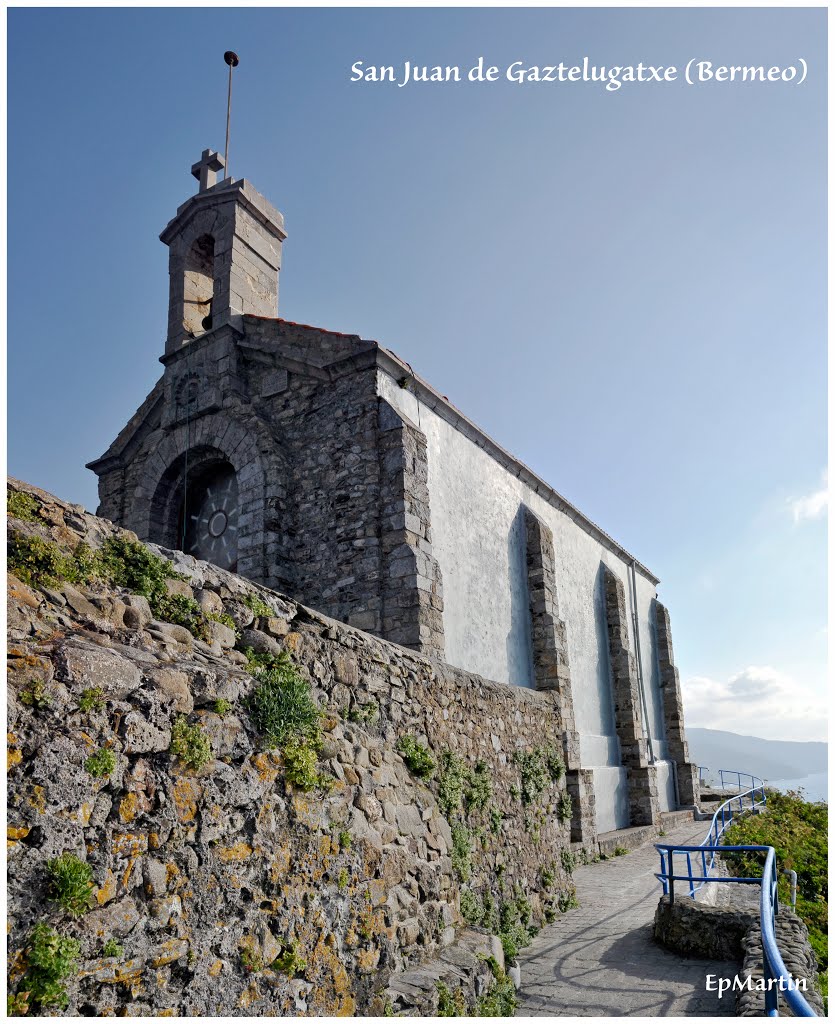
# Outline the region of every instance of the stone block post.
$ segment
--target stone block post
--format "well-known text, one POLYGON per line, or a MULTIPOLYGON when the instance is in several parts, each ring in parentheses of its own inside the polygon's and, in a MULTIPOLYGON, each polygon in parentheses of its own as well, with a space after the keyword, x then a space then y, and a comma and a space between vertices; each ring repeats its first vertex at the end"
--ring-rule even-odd
POLYGON ((561 722, 562 734, 560 738, 567 768, 567 788, 573 803, 571 834, 572 841, 588 844, 595 841, 595 827, 593 773, 580 767, 579 735, 576 729, 565 623, 559 616, 552 531, 529 509, 524 506, 526 561, 535 684, 537 689, 553 693, 561 722))
POLYGON ((381 468, 380 483, 380 503, 382 574, 381 585, 382 607, 382 635, 385 639, 421 653, 444 658, 443 593, 441 570, 432 552, 426 437, 420 430, 381 399, 378 420, 378 448, 381 468))
POLYGON ((691 763, 685 729, 682 697, 679 673, 674 661, 669 612, 663 604, 655 600, 656 636, 665 732, 669 757, 675 762, 679 805, 700 807, 700 791, 697 765, 691 763))
POLYGON ((623 584, 616 574, 603 565, 603 579, 615 717, 615 727, 620 743, 622 764, 627 770, 628 793, 630 824, 634 826, 658 823, 659 818, 656 768, 649 764, 646 739, 642 722, 637 664, 629 643, 629 623, 623 584))

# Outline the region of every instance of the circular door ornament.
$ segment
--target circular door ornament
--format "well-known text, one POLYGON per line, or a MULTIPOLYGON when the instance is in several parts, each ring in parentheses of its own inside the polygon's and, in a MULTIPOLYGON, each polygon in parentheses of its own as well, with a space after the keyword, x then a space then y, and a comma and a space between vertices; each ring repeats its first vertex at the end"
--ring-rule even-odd
POLYGON ((238 539, 238 489, 235 473, 229 466, 201 478, 189 491, 189 498, 186 509, 186 551, 196 557, 210 562, 222 568, 234 571, 237 565, 238 539))

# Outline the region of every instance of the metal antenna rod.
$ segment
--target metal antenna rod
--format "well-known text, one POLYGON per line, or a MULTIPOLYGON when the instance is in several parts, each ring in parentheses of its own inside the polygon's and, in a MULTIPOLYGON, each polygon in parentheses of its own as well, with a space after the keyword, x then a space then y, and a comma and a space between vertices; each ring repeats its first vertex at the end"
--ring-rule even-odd
POLYGON ((229 143, 230 129, 231 107, 232 83, 232 71, 239 63, 239 57, 232 51, 226 51, 224 54, 224 61, 229 67, 226 131, 225 153, 224 157, 225 163, 225 168, 224 179, 229 178, 229 143))

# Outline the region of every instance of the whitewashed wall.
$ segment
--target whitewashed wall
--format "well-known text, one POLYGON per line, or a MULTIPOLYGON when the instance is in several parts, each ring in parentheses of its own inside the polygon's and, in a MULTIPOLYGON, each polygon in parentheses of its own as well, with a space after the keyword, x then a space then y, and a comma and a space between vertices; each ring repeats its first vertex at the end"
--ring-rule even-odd
MULTIPOLYGON (((626 560, 596 539, 587 529, 545 500, 450 423, 381 371, 379 383, 380 395, 423 431, 427 438, 433 552, 443 572, 445 657, 450 664, 501 682, 527 687, 534 685, 521 510, 523 503, 533 510, 553 532, 559 607, 566 624, 576 722, 580 737, 581 765, 595 770, 597 825, 599 832, 629 825, 625 770, 620 767, 619 747, 614 725, 603 592, 599 573, 602 561, 621 578, 627 593, 629 612, 632 608, 626 560)), ((666 757, 652 608, 656 585, 639 572, 636 576, 641 653, 654 757, 666 757)), ((674 806, 668 767, 658 787, 662 811, 674 806)))

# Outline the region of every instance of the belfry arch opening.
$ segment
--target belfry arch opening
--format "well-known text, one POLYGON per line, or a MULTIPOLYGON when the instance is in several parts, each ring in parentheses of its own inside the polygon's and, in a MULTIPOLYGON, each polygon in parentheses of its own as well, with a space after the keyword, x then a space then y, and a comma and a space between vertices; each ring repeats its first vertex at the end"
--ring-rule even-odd
POLYGON ((204 333, 212 328, 212 321, 215 277, 214 272, 214 260, 215 240, 210 234, 204 234, 197 238, 190 247, 186 256, 184 275, 184 296, 183 325, 187 334, 197 336, 204 333))

